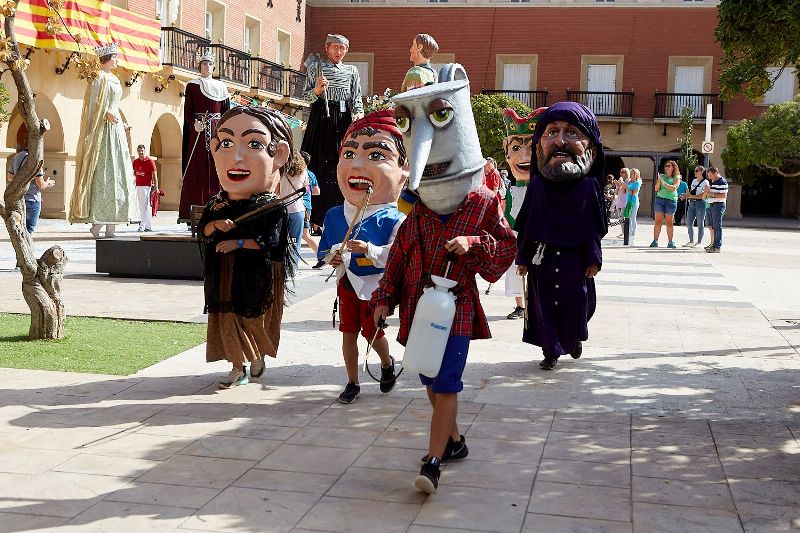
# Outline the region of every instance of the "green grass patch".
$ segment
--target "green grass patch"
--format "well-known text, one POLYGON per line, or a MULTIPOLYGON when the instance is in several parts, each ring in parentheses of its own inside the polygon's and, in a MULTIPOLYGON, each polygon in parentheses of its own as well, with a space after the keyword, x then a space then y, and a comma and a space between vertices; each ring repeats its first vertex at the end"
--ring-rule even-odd
POLYGON ((206 341, 206 325, 168 322, 151 322, 68 316, 65 325, 65 338, 60 340, 28 340, 27 336, 30 323, 29 315, 0 313, 0 367, 124 375, 129 375, 206 341))

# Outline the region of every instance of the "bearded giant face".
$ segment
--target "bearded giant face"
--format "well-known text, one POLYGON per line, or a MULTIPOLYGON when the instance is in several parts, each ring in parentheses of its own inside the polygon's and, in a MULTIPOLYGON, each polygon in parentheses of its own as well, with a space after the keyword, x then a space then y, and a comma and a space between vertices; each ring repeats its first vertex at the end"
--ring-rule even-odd
POLYGON ((373 189, 369 204, 377 204, 397 202, 402 187, 408 177, 408 166, 405 155, 399 148, 394 136, 388 131, 367 127, 344 139, 337 168, 337 181, 342 194, 349 203, 356 205, 361 203, 369 187, 373 189))
POLYGON ((594 161, 594 146, 590 139, 576 126, 566 121, 556 120, 547 125, 536 147, 537 153, 537 164, 540 174, 546 179, 556 182, 565 182, 577 180, 587 175, 594 161))
POLYGON ((290 146, 286 141, 274 142, 270 133, 261 121, 250 115, 243 113, 226 120, 217 132, 217 138, 212 139, 211 144, 216 169, 222 189, 226 191, 231 199, 245 199, 255 194, 265 192, 274 192, 280 180, 280 169, 288 160, 290 153, 290 146))

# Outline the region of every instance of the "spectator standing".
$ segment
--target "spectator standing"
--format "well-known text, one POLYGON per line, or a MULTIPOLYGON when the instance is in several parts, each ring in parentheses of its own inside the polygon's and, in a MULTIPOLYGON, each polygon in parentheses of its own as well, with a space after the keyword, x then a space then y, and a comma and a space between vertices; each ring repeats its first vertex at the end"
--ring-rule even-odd
POLYGON ((500 174, 496 168, 496 161, 490 157, 486 159, 486 163, 484 169, 484 186, 493 192, 499 197, 499 191, 502 180, 500 174))
POLYGON ((676 248, 673 238, 674 229, 673 225, 674 221, 674 215, 677 208, 677 189, 681 180, 680 172, 677 163, 673 160, 668 160, 664 166, 664 174, 656 173, 654 188, 656 194, 655 205, 655 215, 654 238, 650 245, 651 248, 658 247, 658 241, 663 224, 666 221, 668 241, 667 248, 676 248))
POLYGON ((320 194, 320 190, 316 176, 307 168, 310 161, 310 154, 302 150, 300 153, 306 165, 305 171, 308 178, 308 186, 303 197, 303 201, 306 210, 302 236, 303 241, 316 253, 318 249, 318 245, 311 237, 310 231, 311 225, 312 195, 316 196, 320 194))
POLYGON ((152 225, 150 201, 152 188, 158 189, 157 173, 157 169, 154 161, 145 154, 145 146, 141 143, 137 148, 138 157, 133 161, 133 166, 136 183, 137 194, 141 215, 138 232, 152 232, 152 225))
MULTIPOLYGON (((298 189, 303 188, 308 189, 309 184, 305 161, 299 152, 293 152, 289 162, 287 172, 281 176, 279 188, 279 195, 284 196, 298 189)), ((292 253, 291 258, 295 270, 298 263, 304 224, 306 209, 301 197, 286 206, 288 215, 289 239, 296 245, 296 253, 292 253)))
POLYGON ((614 183, 613 182, 614 178, 612 174, 608 174, 606 177, 606 183, 603 190, 604 192, 605 205, 607 213, 607 217, 610 218, 611 213, 611 209, 614 201, 615 191, 614 183))
POLYGON ((629 246, 633 246, 637 227, 637 217, 639 206, 639 194, 641 187, 641 178, 639 169, 631 167, 629 180, 626 186, 627 192, 626 210, 629 203, 631 208, 628 214, 629 224, 629 238, 628 242, 629 246))
MULTIPOLYGON (((627 200, 627 190, 626 185, 629 178, 629 169, 624 167, 620 171, 619 178, 615 183, 615 188, 614 211, 619 218, 622 218, 624 208, 625 208, 627 200)), ((624 235, 621 232, 617 237, 621 239, 624 235)))
POLYGON ((687 218, 686 222, 688 231, 689 241, 683 246, 692 247, 701 244, 703 239, 706 209, 706 202, 704 198, 709 193, 709 181, 705 175, 705 168, 702 166, 697 166, 694 170, 695 176, 690 185, 686 194, 687 208, 687 218), (696 220, 698 230, 697 233, 697 242, 694 241, 694 224, 696 220))
POLYGON ((706 252, 713 253, 720 253, 722 244, 722 222, 726 207, 726 202, 728 190, 728 184, 725 178, 721 175, 716 167, 710 166, 707 173, 710 182, 708 195, 709 209, 711 220, 711 226, 713 230, 713 235, 712 242, 705 248, 706 252))
POLYGON ((686 195, 689 188, 689 185, 682 178, 681 181, 676 192, 678 196, 676 212, 674 218, 674 223, 679 226, 683 220, 686 213, 687 205, 686 195))
MULTIPOLYGON (((51 187, 55 185, 55 180, 44 178, 43 170, 40 169, 30 184, 24 196, 24 200, 26 212, 26 228, 29 234, 33 234, 40 215, 42 201, 41 190, 51 187)), ((22 146, 14 156, 11 162, 7 179, 9 181, 13 180, 15 176, 27 159, 29 154, 26 146, 22 146)))

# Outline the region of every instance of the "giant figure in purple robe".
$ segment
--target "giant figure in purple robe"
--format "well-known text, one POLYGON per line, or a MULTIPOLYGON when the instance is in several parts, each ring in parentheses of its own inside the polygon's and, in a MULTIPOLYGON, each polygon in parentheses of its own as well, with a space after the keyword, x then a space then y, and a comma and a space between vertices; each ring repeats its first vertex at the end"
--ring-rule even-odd
POLYGON ((582 355, 582 342, 588 338, 588 322, 596 309, 595 277, 602 265, 601 239, 607 233, 608 225, 600 181, 603 177, 604 152, 596 116, 586 106, 573 102, 560 102, 550 107, 540 116, 533 135, 532 178, 515 225, 518 235, 517 272, 527 276, 527 318, 522 341, 542 347, 544 357, 538 366, 545 370, 554 369, 560 355, 569 354, 576 359, 582 355))
POLYGON ((210 144, 216 133, 216 126, 222 114, 230 109, 230 96, 225 83, 212 78, 215 57, 210 51, 205 51, 199 58, 200 77, 188 82, 185 89, 185 99, 183 129, 182 164, 183 177, 179 209, 179 222, 189 221, 191 205, 205 206, 211 198, 221 190, 211 151, 210 144))

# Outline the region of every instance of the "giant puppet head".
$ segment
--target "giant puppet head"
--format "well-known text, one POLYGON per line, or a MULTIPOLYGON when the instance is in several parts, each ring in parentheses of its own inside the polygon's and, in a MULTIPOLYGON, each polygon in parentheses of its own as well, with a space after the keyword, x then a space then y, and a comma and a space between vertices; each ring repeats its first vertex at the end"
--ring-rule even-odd
POLYGON ((557 102, 540 115, 532 139, 535 152, 534 158, 540 175, 547 180, 555 182, 568 182, 577 180, 589 174, 601 180, 603 175, 604 156, 599 127, 594 113, 588 107, 576 102, 557 102))
MULTIPOLYGON (((485 160, 482 155, 470 101, 469 82, 465 79, 445 81, 400 93, 393 98, 397 123, 409 151, 410 169, 408 188, 416 192, 429 209, 441 215, 453 213, 470 190, 481 185, 485 160)), ((439 79, 453 79, 447 77, 443 68, 439 79)))
POLYGON ((212 152, 221 188, 226 191, 231 199, 245 199, 254 194, 266 192, 274 192, 292 154, 292 135, 287 123, 277 111, 268 108, 239 106, 231 109, 222 116, 217 127, 216 137, 211 141, 212 152))
POLYGON ((519 117, 514 108, 505 108, 502 113, 506 134, 504 144, 505 156, 513 175, 517 181, 529 181, 532 156, 532 138, 539 116, 548 108, 540 107, 524 117, 519 117))
POLYGON ((340 148, 340 155, 337 167, 337 179, 339 187, 346 201, 354 205, 360 204, 369 188, 373 188, 370 201, 372 205, 397 202, 402 187, 408 177, 408 164, 401 131, 397 127, 393 110, 386 109, 373 112, 352 123, 344 135, 340 148))

